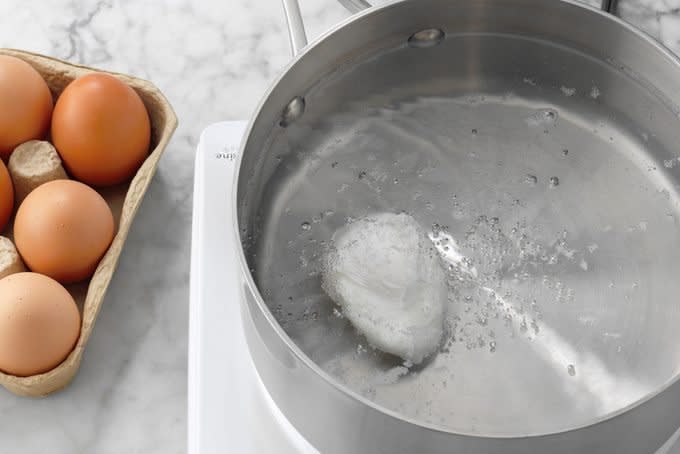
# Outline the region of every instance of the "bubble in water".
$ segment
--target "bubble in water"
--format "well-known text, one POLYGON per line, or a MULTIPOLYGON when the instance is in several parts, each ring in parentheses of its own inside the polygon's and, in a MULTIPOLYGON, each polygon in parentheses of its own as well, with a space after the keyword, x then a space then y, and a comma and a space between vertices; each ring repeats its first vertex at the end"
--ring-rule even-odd
POLYGON ((363 390, 362 393, 364 396, 370 400, 372 400, 375 398, 376 394, 376 390, 375 388, 371 386, 363 390))
POLYGON ((552 125, 556 122, 558 118, 558 112, 552 109, 542 109, 537 111, 525 119, 526 123, 530 126, 534 127, 539 126, 547 126, 552 125))
POLYGON ((570 97, 576 94, 576 89, 571 87, 562 86, 561 89, 562 92, 565 96, 570 97))
POLYGON ((444 227, 437 223, 433 223, 435 224, 432 224, 432 235, 434 238, 438 238, 442 233, 446 233, 446 227, 444 227))
POLYGON ((562 155, 566 157, 567 155, 568 157, 569 151, 568 149, 567 149, 563 149, 562 151, 562 155))
POLYGON ((301 225, 301 227, 303 231, 307 231, 311 230, 311 225, 310 223, 305 221, 301 225))
POLYGON ((523 318, 523 319, 520 325, 520 332, 523 334, 527 332, 528 330, 527 321, 526 323, 526 318, 523 318))
POLYGON ((534 332, 534 334, 538 334, 540 332, 540 328, 536 319, 532 319, 531 326, 534 332))
POLYGON ((558 186, 559 184, 559 178, 555 176, 551 177, 550 178, 550 187, 553 188, 558 186))
POLYGON ((571 364, 567 366, 567 371, 570 376, 575 376, 576 374, 576 370, 574 365, 572 364, 571 364))
POLYGON ((393 184, 397 185, 395 184, 399 184, 399 182, 398 178, 394 178, 393 183, 393 184))
POLYGON ((670 200, 670 194, 668 190, 666 189, 660 189, 662 190, 658 190, 657 193, 667 200, 670 200))
POLYGON ((496 350, 496 341, 490 341, 489 344, 489 349, 490 353, 494 353, 496 350))
POLYGON ((533 186, 537 184, 538 180, 538 178, 534 175, 528 174, 525 179, 525 182, 530 185, 533 186))
POLYGON ((476 129, 472 129, 472 132, 471 130, 472 135, 476 135, 478 134, 478 130, 476 129))

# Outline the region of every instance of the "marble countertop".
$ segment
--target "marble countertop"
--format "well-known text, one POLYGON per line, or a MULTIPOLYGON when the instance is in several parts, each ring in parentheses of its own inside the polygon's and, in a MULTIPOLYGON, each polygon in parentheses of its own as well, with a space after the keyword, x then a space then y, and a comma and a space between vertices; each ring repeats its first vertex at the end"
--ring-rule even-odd
MULTIPOLYGON (((134 224, 79 373, 74 382, 64 391, 44 399, 19 398, 0 390, 0 438, 3 452, 28 454, 37 453, 120 453, 169 454, 186 452, 186 419, 188 295, 194 149, 200 133, 207 124, 223 120, 247 119, 270 82, 289 60, 288 38, 279 0, 255 2, 248 0, 212 1, 188 0, 50 0, 3 0, 0 4, 0 47, 13 47, 38 52, 79 63, 140 76, 154 82, 171 100, 181 124, 162 162, 134 224)), ((680 0, 620 0, 621 15, 680 53, 680 0)), ((301 0, 309 36, 314 37, 349 15, 335 0, 301 0)))

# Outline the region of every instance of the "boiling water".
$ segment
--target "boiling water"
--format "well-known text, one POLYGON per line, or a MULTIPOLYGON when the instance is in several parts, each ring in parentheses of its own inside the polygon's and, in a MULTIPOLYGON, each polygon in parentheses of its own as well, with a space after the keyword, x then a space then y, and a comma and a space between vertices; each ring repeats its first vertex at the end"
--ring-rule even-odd
MULTIPOLYGON (((658 334, 672 329, 657 305, 666 304, 667 295, 680 292, 680 282, 672 271, 680 261, 676 192, 670 182, 672 166, 657 166, 645 152, 645 141, 603 117, 588 121, 556 105, 505 93, 446 98, 420 98, 379 109, 351 111, 331 117, 304 133, 305 138, 296 147, 281 152, 280 165, 266 192, 272 195, 261 208, 262 224, 256 235, 254 275, 264 298, 285 331, 314 362, 350 389, 406 418, 452 430, 500 435, 559 430, 624 407, 672 376, 678 367, 673 348, 658 334), (324 262, 334 232, 355 219, 377 212, 410 213, 428 233, 448 275, 449 291, 445 331, 439 351, 419 367, 373 349, 320 288, 324 262)), ((596 102, 602 92, 595 86, 580 102, 596 102)), ((557 95, 575 99, 573 91, 556 89, 557 95)))

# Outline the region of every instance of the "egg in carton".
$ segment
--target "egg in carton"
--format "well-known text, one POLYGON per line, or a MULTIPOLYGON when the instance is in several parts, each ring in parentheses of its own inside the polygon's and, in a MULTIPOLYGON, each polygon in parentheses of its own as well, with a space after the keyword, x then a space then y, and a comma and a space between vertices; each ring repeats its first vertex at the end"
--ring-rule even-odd
MULTIPOLYGON (((24 60, 40 73, 48 85, 55 101, 70 82, 77 78, 94 72, 111 74, 135 90, 142 100, 149 115, 151 126, 151 141, 148 155, 130 181, 109 187, 96 188, 110 207, 114 217, 116 228, 114 239, 89 280, 65 286, 77 303, 81 318, 80 335, 74 348, 64 361, 54 368, 42 374, 23 377, 13 376, 0 372, 0 385, 17 395, 26 396, 44 396, 59 390, 68 385, 77 373, 84 351, 93 329, 133 220, 151 181, 161 157, 177 126, 177 118, 170 104, 161 92, 150 82, 135 77, 113 73, 70 63, 53 58, 19 50, 0 48, 0 55, 8 55, 24 60)), ((2 234, 12 239, 13 219, 2 234)))

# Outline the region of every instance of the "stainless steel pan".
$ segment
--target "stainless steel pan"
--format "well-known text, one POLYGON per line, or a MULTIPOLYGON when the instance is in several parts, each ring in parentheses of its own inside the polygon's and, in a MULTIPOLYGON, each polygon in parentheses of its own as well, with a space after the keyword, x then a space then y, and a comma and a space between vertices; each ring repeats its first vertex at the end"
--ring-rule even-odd
POLYGON ((268 390, 291 422, 323 453, 523 454, 530 453, 654 453, 680 425, 680 278, 679 144, 680 66, 675 56, 649 37, 609 14, 566 0, 406 0, 361 12, 308 46, 295 0, 285 0, 296 57, 267 93, 252 120, 242 148, 234 197, 243 276, 244 322, 253 359, 268 390), (320 288, 324 260, 334 232, 355 218, 378 212, 408 212, 427 232, 448 266, 451 284, 445 337, 437 354, 417 367, 373 349, 320 288))

